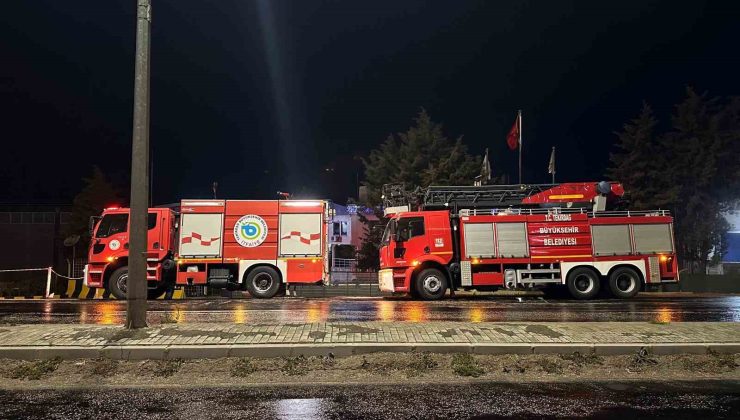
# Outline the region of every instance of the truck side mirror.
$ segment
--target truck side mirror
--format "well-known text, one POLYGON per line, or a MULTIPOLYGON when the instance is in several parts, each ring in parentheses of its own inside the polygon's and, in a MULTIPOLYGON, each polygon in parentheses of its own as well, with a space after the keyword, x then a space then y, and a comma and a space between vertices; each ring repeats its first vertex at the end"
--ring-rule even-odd
POLYGON ((91 216, 89 219, 89 226, 88 226, 90 237, 92 238, 94 234, 94 230, 96 222, 96 221, 101 218, 98 216, 91 216))

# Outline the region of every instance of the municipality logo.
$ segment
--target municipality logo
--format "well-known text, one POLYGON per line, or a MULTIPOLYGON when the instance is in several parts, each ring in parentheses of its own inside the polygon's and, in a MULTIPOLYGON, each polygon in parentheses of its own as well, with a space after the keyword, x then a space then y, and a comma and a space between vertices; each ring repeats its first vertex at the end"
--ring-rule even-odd
POLYGON ((234 236, 236 241, 243 247, 256 247, 263 243, 267 236, 268 228, 264 219, 256 215, 245 215, 237 221, 234 227, 234 236))

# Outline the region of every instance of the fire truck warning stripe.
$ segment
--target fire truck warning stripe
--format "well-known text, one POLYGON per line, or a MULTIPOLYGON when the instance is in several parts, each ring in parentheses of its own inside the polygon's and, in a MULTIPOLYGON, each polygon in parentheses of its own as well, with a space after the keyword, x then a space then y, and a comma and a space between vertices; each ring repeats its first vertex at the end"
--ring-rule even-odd
POLYGON ((220 237, 216 237, 212 238, 209 240, 203 240, 202 236, 196 232, 192 232, 191 236, 185 237, 183 237, 182 242, 182 244, 192 243, 194 239, 198 241, 203 246, 210 246, 212 242, 214 242, 220 239, 220 237))
POLYGON ((287 235, 282 237, 281 239, 289 239, 293 237, 298 237, 301 243, 308 244, 310 245, 312 241, 319 239, 320 239, 321 235, 320 233, 310 234, 306 237, 304 237, 302 233, 298 231, 292 231, 287 235))

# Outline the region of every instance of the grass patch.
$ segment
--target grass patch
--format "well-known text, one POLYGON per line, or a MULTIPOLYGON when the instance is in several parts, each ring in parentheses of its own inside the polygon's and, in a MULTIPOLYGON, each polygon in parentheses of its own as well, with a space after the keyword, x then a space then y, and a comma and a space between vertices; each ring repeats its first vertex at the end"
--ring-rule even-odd
POLYGON ((453 354, 451 365, 453 372, 460 376, 475 377, 479 377, 484 373, 483 369, 479 367, 475 359, 471 354, 464 353, 453 354))
POLYGON ((57 369, 62 360, 59 356, 52 359, 25 362, 13 368, 9 372, 9 376, 14 379, 40 380, 44 376, 53 372, 57 369))
POLYGON ((164 360, 160 360, 154 361, 153 365, 151 368, 152 374, 157 377, 169 377, 173 375, 178 372, 182 365, 184 364, 184 359, 179 359, 164 360))
POLYGON ((636 355, 631 358, 629 365, 628 370, 633 372, 637 371, 641 371, 650 366, 658 365, 658 360, 650 354, 650 352, 645 348, 641 348, 636 355))
POLYGON ((115 360, 100 358, 101 359, 96 359, 91 362, 90 373, 93 376, 107 377, 115 375, 117 373, 119 362, 115 360))
POLYGON ((526 372, 526 368, 521 362, 518 358, 513 366, 504 366, 502 370, 503 372, 508 374, 511 373, 516 373, 523 374, 526 372))
POLYGON ((308 371, 308 359, 302 355, 296 357, 292 357, 284 358, 285 362, 281 369, 282 372, 288 375, 292 376, 305 375, 308 371))
POLYGON ((257 369, 252 362, 250 358, 238 358, 232 365, 230 373, 232 377, 246 377, 251 374, 257 371, 257 369))
POLYGON ((549 358, 544 358, 539 361, 539 365, 542 370, 546 373, 551 374, 563 374, 563 365, 556 360, 553 360, 549 358))
POLYGON ((706 357, 702 358, 692 357, 686 357, 681 360, 682 367, 687 371, 714 374, 721 374, 733 372, 739 366, 736 362, 734 354, 721 354, 711 350, 709 350, 706 357))
POLYGON ((425 373, 430 370, 438 367, 439 363, 428 353, 423 353, 418 357, 414 357, 413 361, 409 365, 407 372, 407 376, 411 377, 414 376, 419 376, 425 373))
POLYGON ((560 355, 561 359, 572 362, 577 366, 594 365, 602 365, 604 360, 601 356, 599 356, 592 352, 584 354, 582 354, 579 352, 575 352, 571 354, 564 354, 560 355))

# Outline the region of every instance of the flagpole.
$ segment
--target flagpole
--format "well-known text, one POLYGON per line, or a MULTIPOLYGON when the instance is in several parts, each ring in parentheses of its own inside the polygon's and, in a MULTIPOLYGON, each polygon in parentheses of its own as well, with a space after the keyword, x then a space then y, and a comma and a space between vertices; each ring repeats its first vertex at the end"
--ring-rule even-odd
POLYGON ((555 148, 553 145, 552 150, 552 184, 555 184, 555 175, 556 171, 555 166, 555 148))
POLYGON ((519 183, 521 186, 522 182, 522 114, 521 110, 518 111, 519 133, 519 183))

